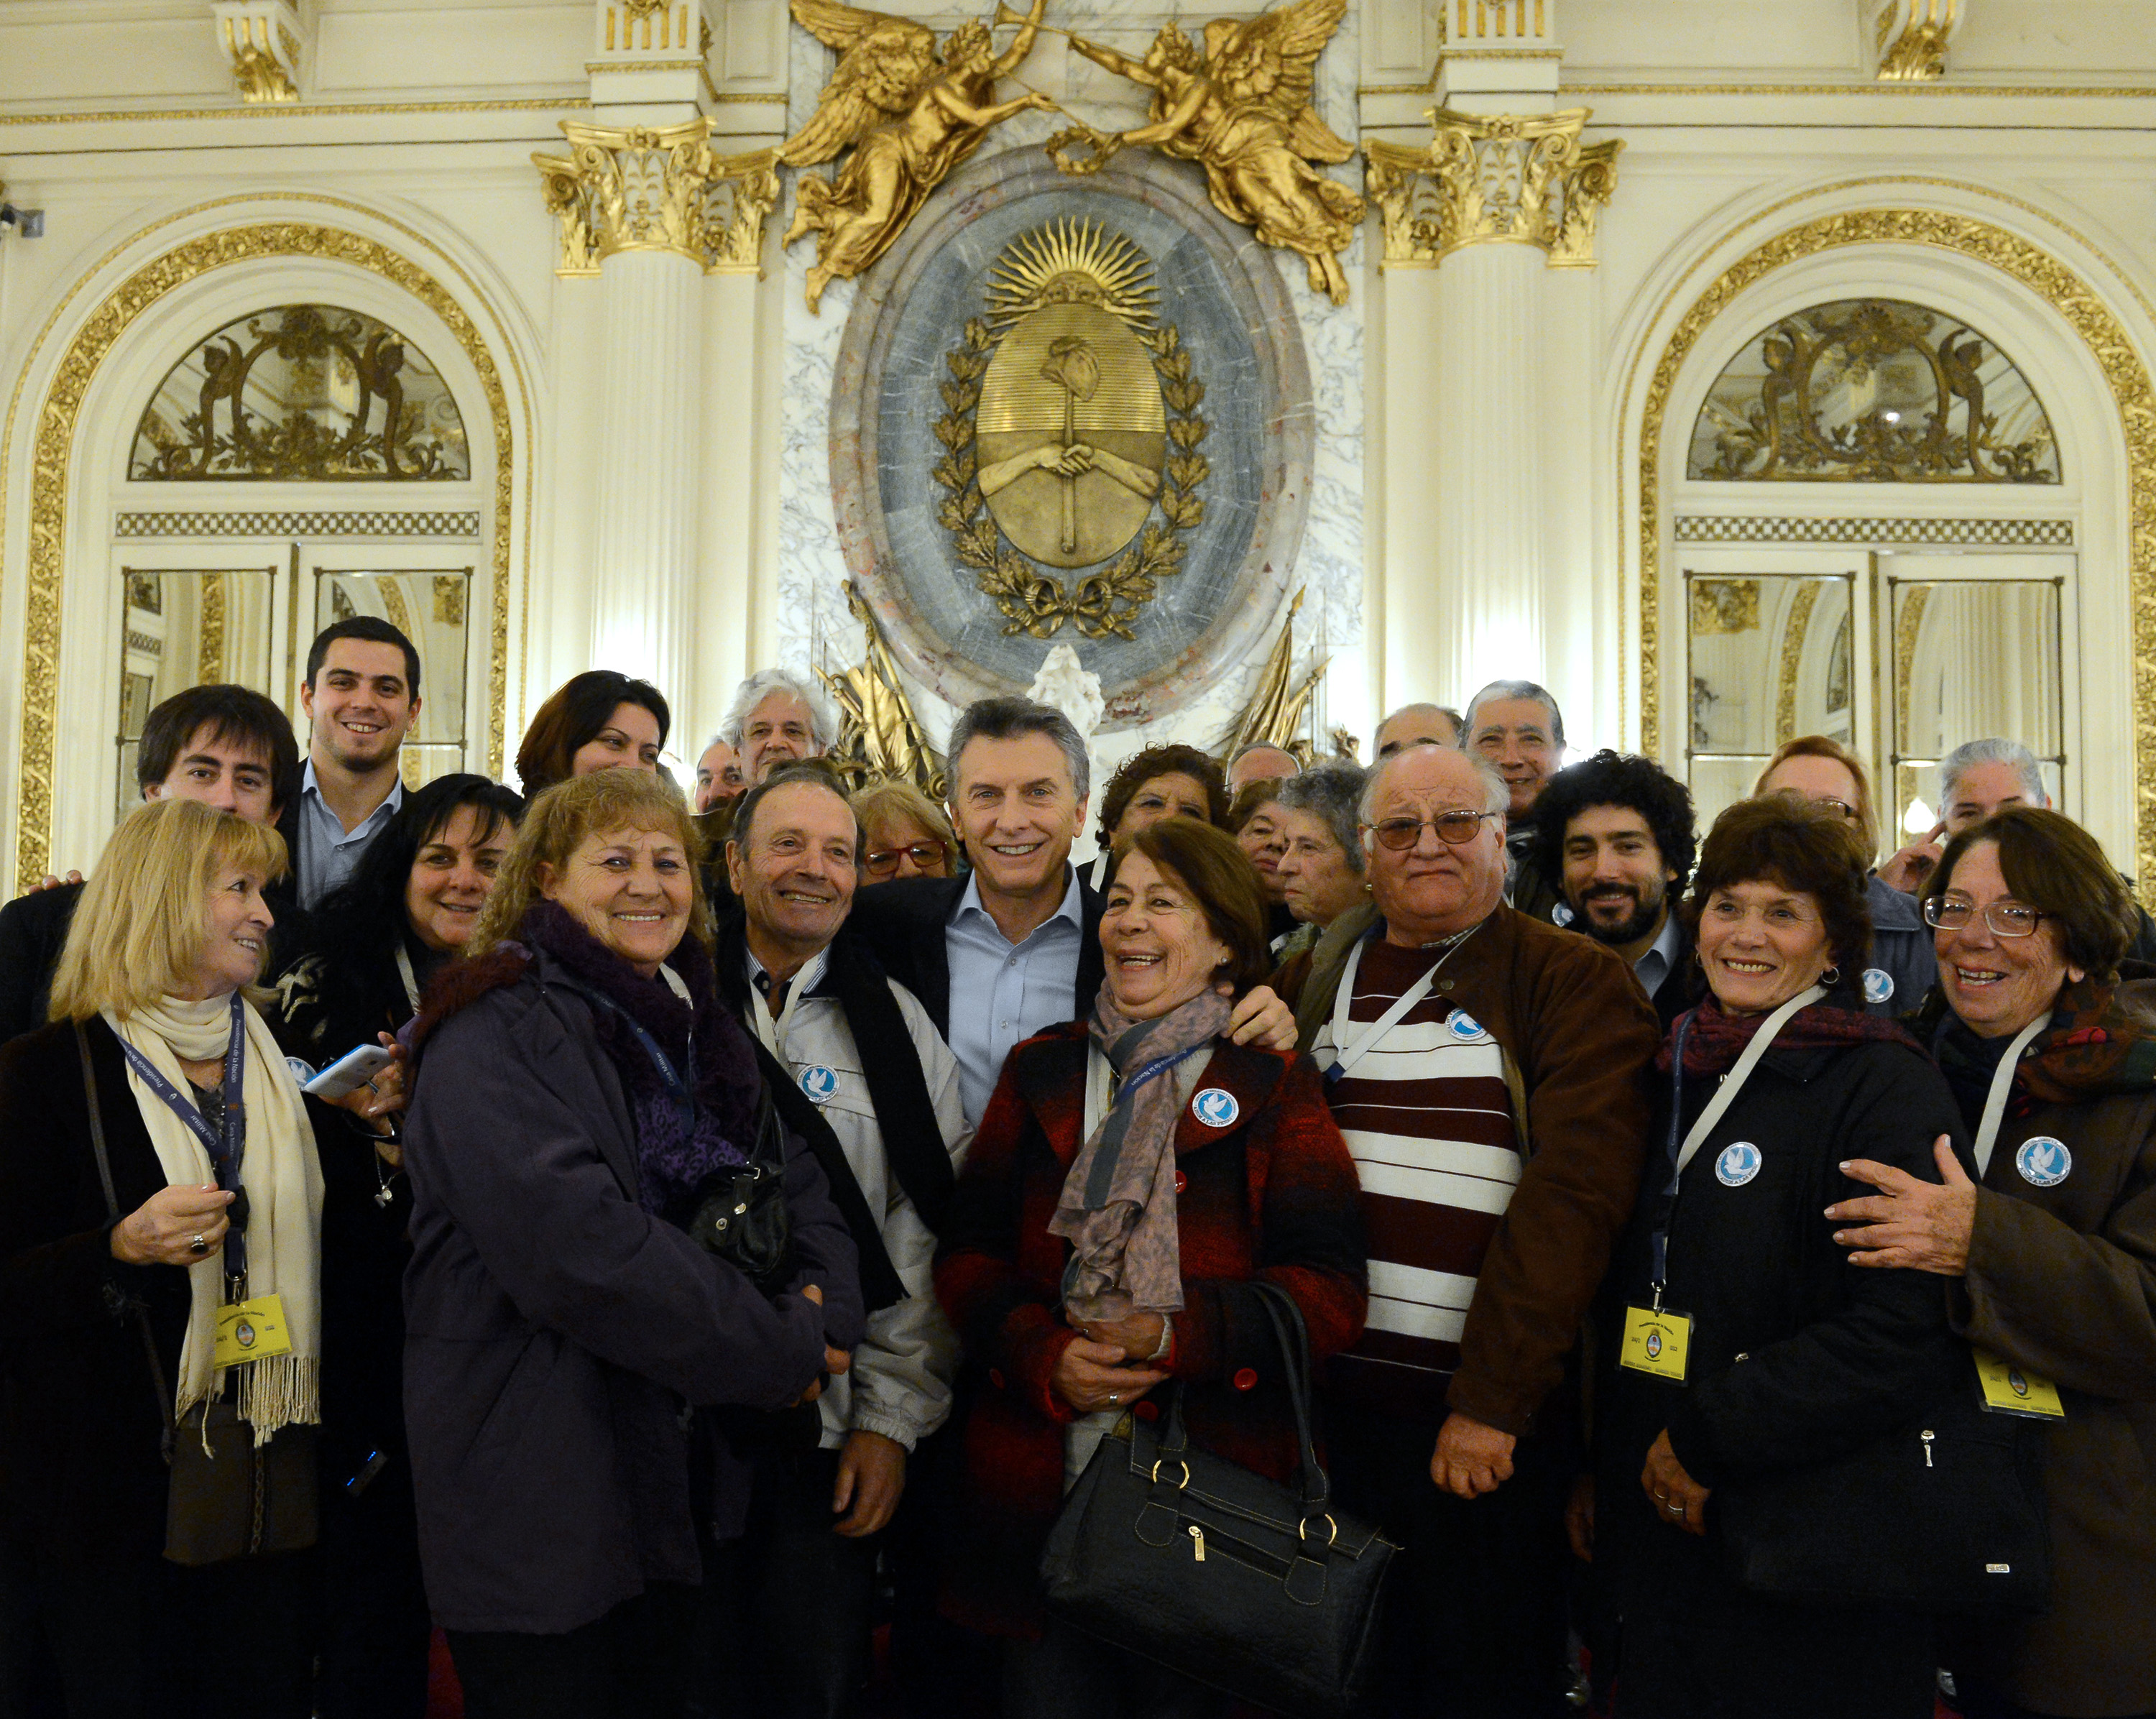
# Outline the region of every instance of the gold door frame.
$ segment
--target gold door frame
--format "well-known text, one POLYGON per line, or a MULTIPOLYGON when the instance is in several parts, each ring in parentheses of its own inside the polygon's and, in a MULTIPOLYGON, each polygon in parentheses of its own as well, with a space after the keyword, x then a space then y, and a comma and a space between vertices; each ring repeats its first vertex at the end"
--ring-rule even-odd
MULTIPOLYGON (((488 757, 489 774, 501 776, 505 746, 514 444, 506 393, 496 363, 470 314, 426 269, 378 240, 339 227, 280 218, 214 230, 192 238, 139 267, 105 296, 72 337, 39 406, 32 458, 16 840, 16 876, 32 879, 45 871, 49 852, 70 455, 80 410, 97 369, 136 321, 168 295, 214 269, 277 257, 304 257, 346 264, 377 275, 424 304, 449 329, 482 383, 495 444, 488 757)), ((6 459, 27 379, 46 338, 74 296, 72 290, 43 329, 23 363, 0 447, 0 510, 5 510, 6 459)), ((279 199, 329 203, 392 225, 418 245, 423 236, 354 203, 316 197, 279 199)), ((138 233, 84 273, 86 282, 141 238, 138 233)), ((161 227, 202 212, 197 208, 157 223, 161 227)), ((5 544, 5 515, 0 511, 0 548, 5 544)))
MULTIPOLYGON (((1678 372, 1704 332, 1743 290, 1784 265, 1833 249, 1861 244, 1933 246, 1989 264, 2050 304, 2085 344, 2110 390, 2118 413, 2129 489, 2125 524, 2133 655, 2136 874, 2156 888, 2156 390, 2124 327, 2079 275, 2066 264, 2021 236, 1973 217, 1927 209, 1866 208, 1825 215, 1791 228, 1751 249, 1699 294, 1667 339, 1645 395, 1638 459, 1641 752, 1660 755, 1662 670, 1657 660, 1661 627, 1661 454, 1668 404, 1678 372)), ((1808 201, 1838 187, 1804 193, 1808 201)))

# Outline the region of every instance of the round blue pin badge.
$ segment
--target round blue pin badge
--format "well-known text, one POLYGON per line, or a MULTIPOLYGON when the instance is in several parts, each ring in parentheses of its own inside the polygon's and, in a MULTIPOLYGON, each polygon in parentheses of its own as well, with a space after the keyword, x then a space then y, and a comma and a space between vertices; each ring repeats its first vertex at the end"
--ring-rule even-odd
POLYGON ((1883 969, 1873 967, 1865 970, 1862 978, 1863 994, 1867 1004, 1881 1004, 1892 999, 1897 989, 1892 977, 1883 969))
POLYGON ((2066 1179, 2071 1170, 2071 1154, 2064 1142, 2053 1137, 2036 1136, 2024 1142, 2015 1154, 2015 1163, 2024 1181, 2041 1189, 2054 1187, 2066 1179))
POLYGON ((1462 1044, 1477 1043, 1487 1039, 1489 1035, 1482 1025, 1463 1009, 1455 1008, 1445 1024, 1452 1039, 1462 1044))
POLYGON ((1192 1102, 1192 1113, 1199 1122, 1214 1128, 1224 1128, 1232 1126, 1240 1117, 1240 1105, 1234 1095, 1221 1088, 1209 1087, 1198 1091, 1192 1102))
POLYGON ((1746 1185, 1758 1175, 1764 1160, 1758 1147, 1748 1142, 1736 1142, 1726 1147, 1717 1158, 1715 1168, 1717 1179, 1726 1186, 1734 1188, 1746 1185))
POLYGON ((838 1080, 835 1072, 829 1067, 812 1065, 800 1070, 798 1083, 802 1092, 814 1102, 820 1106, 834 1096, 837 1090, 838 1080))

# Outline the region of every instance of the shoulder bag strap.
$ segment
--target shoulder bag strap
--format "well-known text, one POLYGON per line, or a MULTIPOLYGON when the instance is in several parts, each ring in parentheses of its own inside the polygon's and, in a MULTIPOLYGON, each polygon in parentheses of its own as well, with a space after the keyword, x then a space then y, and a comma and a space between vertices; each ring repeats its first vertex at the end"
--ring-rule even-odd
MULTIPOLYGON (((90 1050, 83 1022, 74 1022, 93 1149, 107 1211, 108 1222, 116 1227, 121 1217, 103 1126, 90 1050)), ((174 1436, 172 1394, 144 1304, 137 1296, 128 1296, 126 1304, 133 1311, 158 1402, 162 1429, 162 1447, 165 1461, 171 1464, 174 1436)))

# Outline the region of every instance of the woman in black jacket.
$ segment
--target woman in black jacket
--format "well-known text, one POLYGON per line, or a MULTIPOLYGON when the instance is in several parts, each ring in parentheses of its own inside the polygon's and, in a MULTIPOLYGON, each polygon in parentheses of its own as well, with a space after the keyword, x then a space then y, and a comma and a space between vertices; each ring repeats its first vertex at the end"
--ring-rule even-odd
POLYGON ((1831 812, 1781 797, 1732 806, 1708 834, 1687 905, 1711 996, 1677 1021, 1661 1059, 1665 1078, 1640 1203, 1611 1272, 1599 1399, 1593 1552, 1621 1623, 1614 1708, 1620 1719, 1692 1719, 1741 1712, 1761 1719, 1928 1719, 1937 1657, 1926 1620, 1881 1607, 1799 1607, 1738 1588, 1727 1574, 1716 1493, 1725 1486, 1843 1455, 1915 1418, 1954 1382, 1959 1353, 1936 1281, 1915 1270, 1852 1271, 1824 1208, 1861 1189, 1841 1173, 1844 1162, 1866 1157, 1934 1179, 1933 1141, 1946 1134, 1964 1147, 1958 1113, 1938 1072, 1902 1029, 1862 1011, 1859 984, 1869 942, 1863 868, 1840 819, 1831 812), (1772 1044, 1749 1068, 1743 1061, 1763 1034, 1772 1044))
MULTIPOLYGON (((321 1644, 316 1699, 321 1719, 420 1719, 425 1711, 431 1625, 421 1580, 412 1483, 403 1434, 402 1275, 411 1255, 406 1229, 411 1210, 397 1126, 405 1097, 401 1063, 353 1096, 337 1151, 324 1154, 329 1251, 336 1264, 322 1285, 328 1343, 323 1368, 321 1644)), ((319 1068, 364 1044, 387 1043, 413 1017, 430 979, 464 949, 515 835, 525 803, 514 791, 475 773, 440 777, 408 797, 346 885, 324 899, 314 916, 313 947, 279 979, 281 1039, 319 1068)))

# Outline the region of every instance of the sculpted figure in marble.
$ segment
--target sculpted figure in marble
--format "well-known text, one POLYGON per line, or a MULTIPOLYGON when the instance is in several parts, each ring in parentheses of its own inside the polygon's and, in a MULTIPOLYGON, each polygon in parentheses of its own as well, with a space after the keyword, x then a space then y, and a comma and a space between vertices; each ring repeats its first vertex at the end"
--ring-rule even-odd
POLYGON ((831 176, 803 173, 798 180, 796 213, 783 243, 788 245, 812 231, 819 235, 817 263, 808 270, 806 300, 814 312, 830 280, 856 277, 881 257, 932 192, 978 147, 990 129, 1023 110, 1056 109, 1051 99, 1036 92, 1003 104, 993 100, 996 81, 1013 72, 1031 50, 1045 0, 1035 0, 1006 52, 995 55, 989 26, 976 21, 962 25, 939 48, 933 31, 915 21, 824 0, 790 0, 793 18, 841 56, 811 121, 779 149, 778 160, 798 168, 823 164, 850 147, 849 159, 831 176))
POLYGON ((1215 19, 1205 26, 1203 53, 1173 22, 1163 26, 1142 61, 1073 35, 1072 50, 1153 90, 1147 126, 1121 133, 1115 146, 1151 146, 1204 167, 1212 203, 1224 215, 1255 230, 1260 242, 1304 255, 1312 288, 1344 305, 1350 290, 1337 256, 1348 247, 1365 212, 1363 197, 1310 164, 1346 162, 1355 151, 1319 118, 1312 105, 1316 61, 1346 14, 1347 0, 1296 0, 1249 20, 1215 19))

